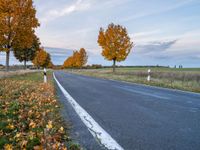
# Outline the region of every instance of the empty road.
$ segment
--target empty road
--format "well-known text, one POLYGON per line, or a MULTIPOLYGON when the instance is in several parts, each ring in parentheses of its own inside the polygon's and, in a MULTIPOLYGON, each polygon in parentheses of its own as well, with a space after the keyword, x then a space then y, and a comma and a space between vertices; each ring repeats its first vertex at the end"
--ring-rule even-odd
MULTIPOLYGON (((166 89, 147 86, 122 82, 100 79, 78 75, 70 74, 62 71, 58 71, 54 73, 56 78, 62 86, 73 98, 97 123, 125 150, 200 150, 200 94, 196 94, 166 89)), ((97 149, 106 149, 105 147, 99 146, 94 137, 88 132, 87 128, 73 109, 59 88, 57 86, 57 91, 60 101, 64 106, 63 115, 72 122, 74 137, 77 137, 86 149, 96 150, 97 149)))

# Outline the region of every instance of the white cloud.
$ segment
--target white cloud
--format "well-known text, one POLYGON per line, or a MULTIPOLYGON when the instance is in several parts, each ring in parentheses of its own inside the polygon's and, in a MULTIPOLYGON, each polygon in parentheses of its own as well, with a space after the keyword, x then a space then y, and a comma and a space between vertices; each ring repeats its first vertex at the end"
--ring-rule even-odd
POLYGON ((199 50, 200 44, 200 30, 187 31, 183 33, 179 34, 173 34, 169 36, 166 36, 165 33, 161 32, 158 30, 151 30, 153 31, 139 32, 135 34, 131 34, 130 36, 135 43, 136 43, 135 52, 139 55, 150 55, 151 57, 164 59, 162 58, 178 58, 182 57, 186 58, 189 57, 193 57, 198 58, 200 53, 200 48, 199 50))
POLYGON ((60 10, 52 10, 48 13, 51 15, 55 17, 59 17, 67 15, 76 11, 80 11, 88 9, 90 7, 90 3, 84 3, 83 0, 79 0, 77 1, 73 4, 69 6, 66 6, 64 9, 60 10))
POLYGON ((67 5, 63 8, 53 9, 48 11, 40 20, 43 22, 47 22, 55 19, 59 17, 65 16, 71 14, 75 12, 82 11, 89 9, 91 5, 90 1, 86 0, 78 0, 74 3, 69 5, 67 5))
POLYGON ((158 36, 155 36, 161 33, 161 30, 153 30, 151 31, 139 32, 131 34, 129 34, 129 35, 132 40, 136 45, 141 44, 150 43, 148 42, 156 41, 154 38, 158 36))
POLYGON ((136 33, 131 36, 135 37, 143 37, 147 36, 158 33, 161 31, 159 30, 152 30, 154 31, 141 32, 136 33))
MULTIPOLYGON (((39 13, 40 19, 41 22, 44 23, 55 20, 57 18, 69 15, 75 12, 85 11, 87 10, 102 11, 102 7, 104 9, 110 9, 117 6, 121 6, 121 5, 131 1, 133 0, 122 0, 124 1, 118 0, 100 0, 102 1, 94 0, 76 0, 74 3, 68 4, 63 7, 59 5, 58 5, 59 7, 51 9, 46 8, 40 9, 43 10, 39 13)), ((40 5, 39 8, 41 7, 40 5)))
POLYGON ((200 48, 199 50, 200 44, 200 30, 197 30, 193 31, 187 32, 181 35, 176 43, 176 44, 173 45, 169 51, 180 53, 187 54, 185 55, 190 54, 194 54, 195 56, 195 53, 198 54, 200 53, 200 48))

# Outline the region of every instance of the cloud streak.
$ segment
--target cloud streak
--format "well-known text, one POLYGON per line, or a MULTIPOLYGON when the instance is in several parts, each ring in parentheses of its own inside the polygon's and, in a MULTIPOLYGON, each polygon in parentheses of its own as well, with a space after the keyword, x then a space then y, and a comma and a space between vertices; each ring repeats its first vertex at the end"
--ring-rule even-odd
POLYGON ((46 22, 51 21, 57 18, 64 16, 69 15, 75 12, 84 11, 90 8, 91 4, 90 1, 84 0, 77 0, 76 2, 69 5, 67 5, 63 8, 49 10, 45 15, 45 16, 41 18, 42 23, 43 22, 46 22))
POLYGON ((174 45, 177 41, 178 40, 172 40, 174 41, 170 41, 160 42, 161 41, 152 42, 148 44, 143 45, 139 45, 134 48, 136 49, 135 52, 139 53, 137 54, 152 55, 156 55, 162 53, 174 45))
POLYGON ((174 4, 169 6, 165 6, 163 9, 163 7, 159 9, 153 9, 153 11, 146 11, 141 13, 141 12, 135 15, 126 17, 126 18, 120 20, 120 22, 126 22, 131 21, 137 19, 144 18, 142 17, 147 17, 149 16, 158 14, 163 13, 179 8, 184 6, 190 3, 196 1, 194 0, 184 0, 178 3, 176 3, 174 4))

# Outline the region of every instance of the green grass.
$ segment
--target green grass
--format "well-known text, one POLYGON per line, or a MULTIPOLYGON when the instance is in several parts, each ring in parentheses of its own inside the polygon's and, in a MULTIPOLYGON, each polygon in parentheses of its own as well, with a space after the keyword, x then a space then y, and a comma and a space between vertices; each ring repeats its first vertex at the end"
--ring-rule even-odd
MULTIPOLYGON (((43 82, 44 78, 43 77, 43 72, 41 71, 42 72, 27 73, 25 74, 17 75, 9 77, 9 78, 13 80, 24 81, 30 81, 39 82, 43 82)), ((53 71, 47 71, 47 77, 48 81, 52 82, 53 84, 52 75, 53 71)))
POLYGON ((200 69, 198 68, 185 68, 181 69, 175 68, 158 68, 160 67, 155 68, 151 68, 151 82, 147 82, 147 71, 149 68, 140 67, 142 68, 134 67, 131 67, 127 68, 117 68, 115 74, 112 73, 112 68, 94 69, 85 69, 79 70, 81 69, 67 70, 68 71, 77 74, 91 76, 100 78, 111 79, 130 82, 135 83, 139 83, 143 84, 156 86, 170 88, 183 90, 196 92, 200 92, 200 69))
POLYGON ((11 79, 18 80, 23 81, 21 80, 32 81, 39 82, 43 80, 42 75, 43 75, 42 72, 37 72, 35 73, 29 73, 21 75, 18 75, 10 77, 11 79))

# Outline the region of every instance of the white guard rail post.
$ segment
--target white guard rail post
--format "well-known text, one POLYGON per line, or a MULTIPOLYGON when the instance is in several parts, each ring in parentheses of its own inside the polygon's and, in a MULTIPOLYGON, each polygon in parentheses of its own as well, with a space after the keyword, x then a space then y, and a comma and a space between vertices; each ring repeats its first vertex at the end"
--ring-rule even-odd
POLYGON ((150 82, 151 80, 151 75, 150 77, 151 69, 148 69, 148 74, 147 81, 150 82))
POLYGON ((46 68, 44 68, 44 83, 47 83, 47 75, 46 68))

